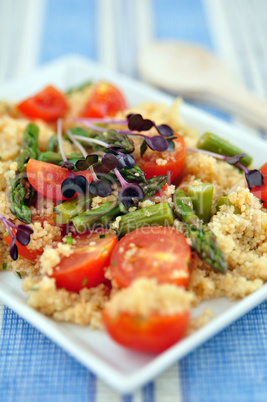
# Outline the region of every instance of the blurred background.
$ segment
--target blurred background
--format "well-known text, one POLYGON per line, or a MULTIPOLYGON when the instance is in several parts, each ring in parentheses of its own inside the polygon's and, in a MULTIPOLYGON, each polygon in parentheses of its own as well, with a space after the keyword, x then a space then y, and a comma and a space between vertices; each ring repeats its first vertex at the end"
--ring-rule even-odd
MULTIPOLYGON (((235 77, 250 90, 263 97, 267 95, 267 0, 262 0, 0 0, 0 86, 4 82, 23 76, 35 68, 67 54, 80 54, 130 76, 138 78, 137 60, 139 53, 146 44, 155 39, 174 39, 188 41, 205 46, 220 58, 235 77)), ((266 349, 266 324, 267 302, 258 307, 176 364, 155 381, 133 395, 122 398, 112 391, 68 354, 8 309, 0 333, 2 345, 0 352, 0 401, 34 400, 51 401, 122 401, 126 402, 155 401, 165 402, 182 401, 266 401, 266 357, 260 351, 266 349), (1 352, 8 364, 1 366, 1 352), (30 349, 31 354, 25 352, 30 349)), ((243 123, 218 108, 208 107, 198 101, 197 106, 244 128, 243 123)), ((265 133, 261 130, 258 135, 265 138, 265 133)), ((254 133, 256 129, 245 127, 254 133)), ((1 309, 0 305, 0 329, 1 325, 1 309)))
MULTIPOLYGON (((267 45, 265 40, 267 32, 267 0, 96 0, 0 0, 0 83, 23 75, 36 67, 67 54, 76 53, 97 61, 115 70, 136 78, 140 77, 137 68, 137 62, 140 51, 151 41, 159 39, 170 39, 187 41, 204 46, 218 56, 238 81, 243 83, 247 88, 262 97, 267 95, 266 79, 267 63, 267 45)), ((229 116, 219 109, 207 109, 225 119, 229 116)))
POLYGON ((0 82, 18 77, 37 66, 69 53, 77 53, 101 62, 114 69, 132 76, 137 76, 136 62, 139 50, 148 42, 154 39, 170 38, 194 42, 205 46, 221 57, 232 72, 241 78, 248 88, 252 89, 262 95, 266 95, 267 49, 266 39, 267 29, 267 5, 265 0, 96 0, 0 0, 0 82))

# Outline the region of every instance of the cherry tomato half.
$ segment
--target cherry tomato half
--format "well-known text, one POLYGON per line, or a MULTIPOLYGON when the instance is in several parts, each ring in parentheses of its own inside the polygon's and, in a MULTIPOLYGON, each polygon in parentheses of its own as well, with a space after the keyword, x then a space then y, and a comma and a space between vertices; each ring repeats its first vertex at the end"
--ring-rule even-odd
POLYGON ((171 181, 175 180, 182 172, 185 165, 186 153, 186 146, 184 140, 182 136, 178 136, 178 138, 174 140, 175 146, 174 151, 169 151, 159 152, 148 149, 142 158, 140 157, 136 159, 136 163, 145 173, 147 179, 156 176, 164 175, 171 171, 171 181), (158 159, 162 159, 164 153, 164 158, 167 162, 159 165, 157 162, 158 159))
POLYGON ((40 118, 48 122, 54 121, 61 117, 63 117, 68 108, 68 106, 65 95, 51 85, 45 88, 37 94, 26 99, 17 105, 19 111, 29 118, 34 119, 40 118))
POLYGON ((146 227, 135 230, 125 235, 118 243, 112 252, 111 259, 110 272, 113 279, 122 287, 128 287, 136 279, 140 277, 156 278, 159 283, 170 283, 182 286, 187 286, 189 278, 189 269, 191 258, 191 249, 183 235, 174 229, 165 227, 146 227))
POLYGON ((100 284, 105 280, 104 273, 104 268, 109 266, 111 253, 117 242, 117 237, 113 234, 108 234, 106 229, 101 231, 90 232, 72 237, 76 240, 71 247, 72 247, 74 251, 69 257, 63 257, 58 265, 54 268, 52 276, 56 279, 56 286, 70 291, 77 292, 85 287, 89 288, 94 287, 100 284))
MULTIPOLYGON (((62 196, 61 191, 61 185, 65 179, 69 178, 69 173, 67 169, 53 164, 32 159, 30 159, 27 164, 26 173, 29 181, 36 191, 45 197, 50 199, 59 200, 66 200, 66 198, 62 196)), ((92 175, 91 172, 87 170, 87 171, 78 172, 74 172, 75 175, 80 175, 85 177, 89 183, 92 179, 92 175)))
POLYGON ((265 163, 260 169, 261 172, 263 176, 263 185, 259 187, 252 187, 251 191, 253 194, 255 196, 259 198, 263 201, 263 205, 266 209, 267 207, 267 163, 265 163))
POLYGON ((102 118, 106 116, 114 116, 120 111, 127 109, 127 103, 123 95, 119 89, 113 85, 109 83, 105 82, 99 82, 95 87, 91 95, 89 100, 81 114, 82 117, 97 118, 102 118))
POLYGON ((120 344, 128 348, 144 352, 155 353, 160 353, 173 345, 183 337, 188 326, 190 316, 190 312, 186 311, 182 313, 171 316, 162 316, 158 314, 155 314, 145 319, 138 316, 133 316, 127 313, 120 313, 112 319, 104 309, 103 316, 103 321, 106 328, 111 337, 120 344))

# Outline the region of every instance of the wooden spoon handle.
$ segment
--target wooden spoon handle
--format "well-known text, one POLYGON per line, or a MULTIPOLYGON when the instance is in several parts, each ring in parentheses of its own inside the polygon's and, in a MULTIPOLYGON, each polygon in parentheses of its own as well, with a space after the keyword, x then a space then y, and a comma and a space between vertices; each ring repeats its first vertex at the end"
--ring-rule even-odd
POLYGON ((260 98, 248 91, 242 88, 238 87, 237 88, 228 86, 223 87, 221 86, 217 88, 214 87, 212 91, 212 95, 217 104, 227 110, 238 114, 248 121, 260 128, 267 130, 267 101, 260 98))

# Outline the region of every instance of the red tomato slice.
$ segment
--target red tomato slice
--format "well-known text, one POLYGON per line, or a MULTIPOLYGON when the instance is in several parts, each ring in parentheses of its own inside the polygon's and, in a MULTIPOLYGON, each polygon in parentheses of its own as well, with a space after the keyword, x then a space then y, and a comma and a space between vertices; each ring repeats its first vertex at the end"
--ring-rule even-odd
POLYGON ((252 187, 251 191, 253 194, 255 196, 259 198, 263 201, 263 207, 267 208, 267 163, 265 163, 260 169, 261 172, 263 176, 263 185, 259 187, 252 187))
POLYGON ((63 93, 62 93, 52 86, 48 86, 35 95, 28 98, 23 101, 17 105, 18 109, 25 115, 29 118, 32 119, 40 118, 48 122, 51 122, 56 120, 64 115, 68 108, 68 105, 65 97, 63 93))
POLYGON ((152 353, 160 353, 173 345, 183 337, 188 326, 190 316, 190 312, 186 311, 181 314, 177 314, 172 316, 163 316, 155 314, 146 319, 138 316, 132 316, 127 313, 120 313, 117 317, 111 318, 105 310, 103 312, 103 321, 107 330, 113 339, 122 345, 135 350, 152 353))
POLYGON ((127 109, 127 103, 123 95, 119 89, 113 85, 109 83, 105 82, 101 82, 96 85, 92 94, 81 115, 82 117, 95 118, 102 118, 106 116, 114 116, 120 111, 127 109))
POLYGON ((174 151, 169 151, 159 152, 148 149, 142 158, 140 157, 135 160, 137 164, 145 173, 147 179, 156 176, 164 175, 171 171, 171 181, 175 180, 182 172, 185 165, 186 153, 186 146, 183 137, 179 135, 177 139, 174 140, 175 144, 175 148, 174 151), (167 163, 162 165, 158 165, 156 161, 163 158, 163 154, 166 161, 167 159, 167 163))
POLYGON ((141 277, 156 278, 159 283, 170 283, 181 286, 187 286, 189 278, 189 269, 191 258, 191 249, 183 235, 174 229, 165 227, 158 227, 146 227, 138 229, 125 235, 118 243, 112 253, 110 271, 112 278, 122 287, 128 287, 136 279, 141 277))
MULTIPOLYGON (((65 179, 69 177, 69 173, 67 169, 53 164, 32 159, 30 159, 27 164, 27 170, 26 168, 27 177, 30 183, 36 191, 45 197, 50 199, 59 200, 66 200, 66 198, 62 196, 61 191, 61 185, 65 179)), ((90 171, 83 171, 81 172, 74 172, 75 175, 79 175, 83 176, 90 182, 92 179, 92 175, 90 171)))
MULTIPOLYGON (((23 257, 31 261, 35 261, 38 256, 42 254, 43 250, 31 250, 26 246, 21 245, 17 240, 16 243, 16 244, 18 248, 18 252, 19 256, 23 257)), ((12 239, 10 235, 6 236, 3 236, 3 238, 10 247, 12 243, 12 239)), ((13 232, 14 236, 16 233, 16 232, 14 229, 13 232)))
POLYGON ((74 237, 76 241, 71 247, 74 249, 74 253, 67 257, 63 257, 60 262, 55 268, 52 277, 56 278, 56 285, 60 288, 64 288, 69 291, 77 292, 85 287, 90 288, 98 285, 105 281, 104 268, 109 266, 110 260, 110 255, 117 242, 117 237, 113 234, 108 234, 108 230, 104 230, 96 232, 90 232, 80 235, 74 237))

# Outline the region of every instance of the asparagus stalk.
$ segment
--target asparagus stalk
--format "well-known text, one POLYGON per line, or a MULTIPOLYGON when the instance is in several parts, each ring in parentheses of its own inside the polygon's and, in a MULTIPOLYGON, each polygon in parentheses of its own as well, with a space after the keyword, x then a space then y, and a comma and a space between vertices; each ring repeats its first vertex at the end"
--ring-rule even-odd
POLYGON ((114 202, 105 202, 98 208, 88 210, 76 216, 72 219, 72 221, 77 232, 82 233, 90 229, 92 229, 95 224, 99 223, 100 218, 106 214, 110 213, 111 211, 114 207, 114 202))
MULTIPOLYGON (((95 130, 86 130, 82 128, 77 126, 70 129, 72 134, 80 136, 87 138, 91 138, 99 140, 113 147, 117 147, 121 152, 126 153, 132 153, 134 150, 134 144, 132 140, 125 134, 119 133, 115 130, 107 129, 106 131, 102 132, 95 130)), ((103 147, 102 145, 92 143, 91 146, 94 150, 103 150, 103 148, 108 151, 108 148, 103 147)), ((88 146, 88 142, 81 142, 83 145, 88 146)))
POLYGON ((40 161, 50 163, 55 164, 57 165, 61 163, 59 162, 63 162, 62 160, 62 156, 59 154, 53 151, 48 151, 40 153, 39 158, 38 158, 40 161))
POLYGON ((99 219, 99 224, 104 227, 108 226, 110 222, 114 220, 116 217, 127 213, 128 211, 126 207, 121 203, 120 203, 117 205, 99 219))
POLYGON ((54 219, 56 223, 57 224, 61 225, 62 224, 66 224, 76 216, 83 213, 85 211, 90 208, 91 201, 92 197, 90 195, 86 194, 87 195, 81 195, 73 199, 65 201, 58 205, 54 208, 54 219))
POLYGON ((232 157, 236 155, 245 153, 247 155, 240 159, 240 163, 246 167, 250 165, 252 161, 252 157, 238 147, 232 144, 228 141, 224 139, 219 137, 212 133, 206 132, 200 137, 198 141, 197 148, 216 153, 222 155, 232 157))
MULTIPOLYGON (((140 182, 146 182, 145 175, 145 174, 142 169, 136 165, 132 168, 126 168, 120 169, 120 172, 124 179, 129 182, 133 181, 140 182)), ((110 176, 116 179, 116 175, 114 173, 110 173, 110 176)))
POLYGON ((58 140, 57 136, 53 135, 50 139, 47 146, 47 151, 50 152, 57 152, 58 148, 58 140))
MULTIPOLYGON (((62 156, 55 152, 48 151, 40 153, 38 160, 45 162, 50 163, 61 166, 63 163, 62 156)), ((74 152, 67 156, 67 158, 68 162, 72 163, 75 165, 76 162, 83 157, 81 154, 74 152)), ((78 169, 73 169, 76 170, 78 169)))
POLYGON ((225 259, 224 255, 217 242, 216 237, 212 231, 206 225, 202 225, 202 223, 198 216, 194 212, 192 206, 192 202, 189 197, 186 197, 185 193, 181 190, 176 190, 174 197, 174 205, 175 203, 174 211, 176 216, 185 223, 185 229, 184 233, 186 237, 190 238, 192 243, 192 249, 198 253, 199 257, 217 272, 224 273, 227 271, 228 265, 225 259))
POLYGON ((11 212, 21 221, 27 224, 31 222, 31 211, 28 205, 32 199, 36 191, 29 185, 26 175, 26 169, 27 163, 29 159, 38 159, 38 136, 39 130, 38 126, 32 124, 28 124, 23 134, 23 136, 20 149, 20 153, 16 159, 17 164, 18 162, 17 172, 15 178, 11 180, 10 203, 11 201, 11 212))
MULTIPOLYGON (((220 206, 225 205, 229 206, 233 205, 230 201, 228 197, 226 196, 221 196, 218 201, 216 205, 216 210, 218 211, 220 210, 220 206)), ((234 206, 234 213, 237 214, 241 214, 241 211, 239 207, 238 206, 234 206)))
POLYGON ((173 214, 172 210, 167 202, 161 203, 140 209, 125 215, 121 216, 121 219, 119 223, 118 235, 121 236, 138 228, 146 226, 168 226, 173 224, 174 220, 173 214))
POLYGON ((145 183, 141 183, 138 185, 143 188, 145 195, 144 199, 142 200, 144 201, 153 197, 158 193, 167 182, 169 178, 169 175, 163 175, 161 176, 156 176, 150 179, 148 179, 145 183))
POLYGON ((190 186, 188 189, 188 196, 192 198, 193 206, 197 216, 201 219, 202 219, 204 223, 208 223, 210 219, 211 215, 211 211, 213 191, 213 185, 209 183, 201 183, 198 185, 190 186))

